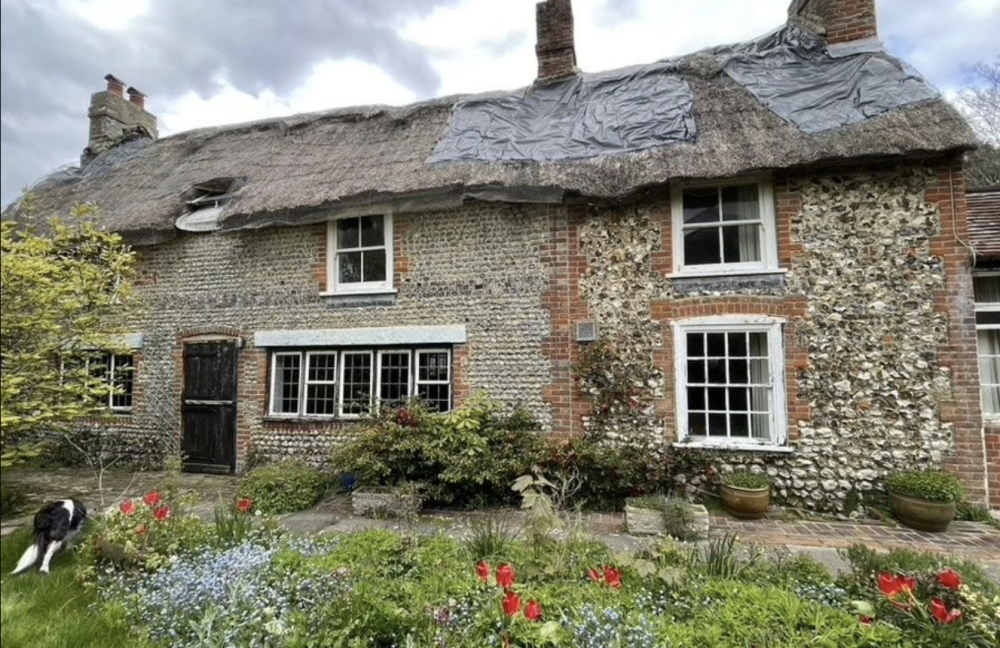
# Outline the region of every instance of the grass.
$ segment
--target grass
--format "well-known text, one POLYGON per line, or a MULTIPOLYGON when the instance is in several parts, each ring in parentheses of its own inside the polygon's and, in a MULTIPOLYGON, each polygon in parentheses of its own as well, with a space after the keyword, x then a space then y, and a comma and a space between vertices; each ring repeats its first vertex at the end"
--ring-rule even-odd
POLYGON ((78 579, 79 559, 73 551, 64 552, 54 560, 51 576, 41 576, 36 571, 15 578, 9 575, 31 541, 30 534, 21 533, 0 541, 0 563, 3 575, 0 591, 0 637, 4 648, 145 648, 143 643, 129 637, 124 628, 118 625, 107 615, 93 610, 94 596, 83 588, 78 579))

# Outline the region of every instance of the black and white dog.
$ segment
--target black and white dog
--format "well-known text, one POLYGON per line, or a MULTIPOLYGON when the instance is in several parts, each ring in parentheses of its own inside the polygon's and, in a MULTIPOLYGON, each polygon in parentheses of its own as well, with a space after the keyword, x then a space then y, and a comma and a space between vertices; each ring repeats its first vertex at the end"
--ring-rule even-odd
POLYGON ((41 573, 49 574, 52 557, 73 539, 80 531, 87 518, 87 511, 83 504, 75 500, 69 499, 45 505, 36 515, 34 521, 35 542, 30 546, 20 560, 12 575, 17 575, 29 570, 42 557, 41 573))

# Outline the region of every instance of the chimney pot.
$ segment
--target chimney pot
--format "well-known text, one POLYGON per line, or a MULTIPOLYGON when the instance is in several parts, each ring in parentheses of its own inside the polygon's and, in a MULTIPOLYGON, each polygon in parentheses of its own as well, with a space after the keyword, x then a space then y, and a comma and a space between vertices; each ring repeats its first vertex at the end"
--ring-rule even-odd
POLYGON ((133 87, 129 87, 127 91, 129 97, 129 101, 140 109, 145 110, 145 101, 147 97, 144 93, 133 87))
POLYGON ((545 83, 557 81, 573 76, 577 73, 574 30, 574 20, 571 0, 546 0, 537 5, 536 10, 538 39, 536 49, 538 60, 538 83, 545 83))
POLYGON ((126 84, 112 74, 109 74, 104 77, 107 83, 107 91, 119 97, 124 97, 126 84))

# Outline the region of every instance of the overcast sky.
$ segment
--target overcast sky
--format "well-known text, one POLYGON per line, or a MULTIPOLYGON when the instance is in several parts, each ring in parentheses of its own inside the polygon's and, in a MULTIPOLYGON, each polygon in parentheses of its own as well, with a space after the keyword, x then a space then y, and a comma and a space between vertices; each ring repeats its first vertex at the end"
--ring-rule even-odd
MULTIPOLYGON (((401 104, 438 95, 523 87, 535 79, 534 0, 3 0, 0 5, 2 149, 0 198, 5 206, 27 186, 54 168, 75 162, 86 143, 89 94, 104 89, 103 75, 111 72, 149 95, 148 108, 159 117, 161 136, 206 126, 337 107, 373 103, 401 104)), ((579 64, 585 71, 597 71, 687 53, 707 46, 756 37, 783 23, 789 0, 574 0, 579 64)), ((878 0, 880 32, 891 52, 909 60, 946 94, 970 83, 970 67, 1000 54, 1000 0, 878 0)))

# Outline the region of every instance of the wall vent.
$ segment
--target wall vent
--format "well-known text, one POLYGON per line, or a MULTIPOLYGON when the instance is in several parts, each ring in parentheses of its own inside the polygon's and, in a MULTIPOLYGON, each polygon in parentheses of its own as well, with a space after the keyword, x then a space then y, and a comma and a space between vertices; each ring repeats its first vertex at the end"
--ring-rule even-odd
POLYGON ((576 341, 579 343, 591 343, 597 341, 598 329, 595 322, 589 321, 591 322, 578 322, 576 325, 576 341))

